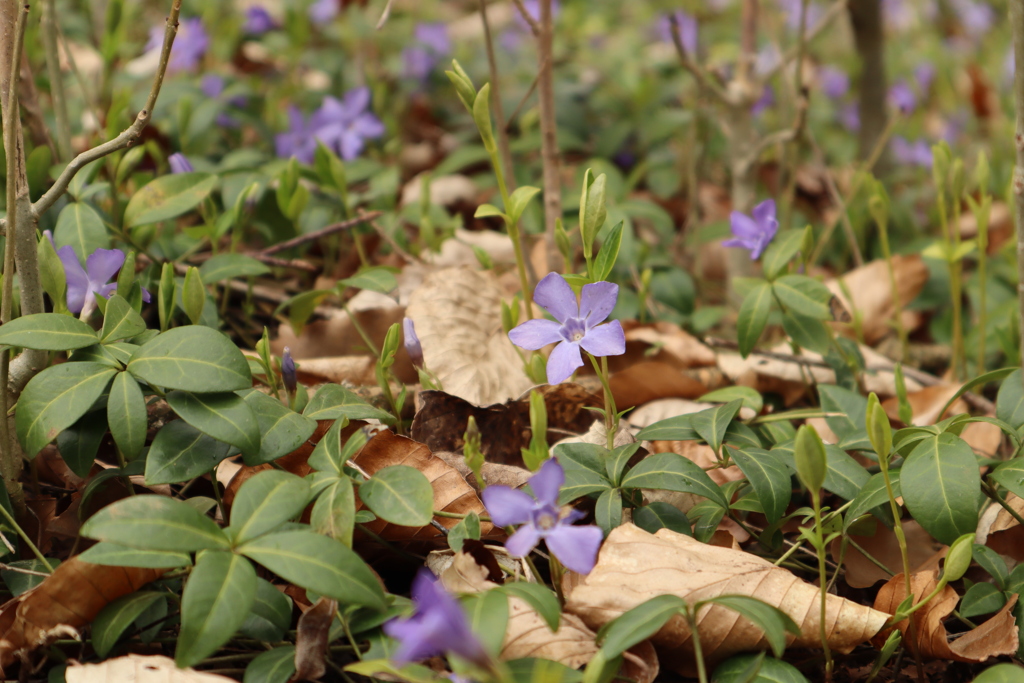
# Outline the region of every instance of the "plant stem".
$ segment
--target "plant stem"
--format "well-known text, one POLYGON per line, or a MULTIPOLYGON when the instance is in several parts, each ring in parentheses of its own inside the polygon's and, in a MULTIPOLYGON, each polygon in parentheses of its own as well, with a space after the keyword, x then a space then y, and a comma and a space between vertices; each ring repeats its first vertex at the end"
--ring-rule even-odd
POLYGON ((514 190, 515 182, 513 165, 507 128, 503 105, 500 95, 499 82, 499 76, 490 26, 487 15, 487 0, 479 0, 479 7, 484 34, 490 77, 492 86, 490 103, 494 114, 498 146, 504 170, 508 177, 508 182, 514 190))
POLYGON ((816 533, 821 546, 818 550, 818 562, 820 589, 820 603, 819 626, 821 643, 825 659, 825 679, 827 683, 832 680, 833 662, 828 642, 826 625, 827 607, 827 573, 824 542, 824 533, 821 514, 820 491, 811 491, 816 533))
POLYGON ((613 394, 612 393, 608 377, 608 372, 607 357, 602 357, 599 365, 596 357, 588 353, 589 358, 602 385, 604 394, 605 412, 606 443, 608 450, 614 450, 614 442, 618 429, 618 416, 613 394))
POLYGON ((7 509, 0 504, 0 513, 30 549, 43 565, 50 574, 54 571, 53 567, 39 549, 33 542, 7 509))
POLYGON ((897 332, 900 341, 901 351, 900 362, 906 362, 909 351, 909 344, 908 335, 902 321, 902 311, 897 283, 888 236, 887 220, 883 220, 879 225, 879 237, 880 243, 886 263, 890 283, 892 306, 892 322, 897 332))
POLYGON ((984 374, 986 366, 986 352, 987 308, 987 262, 988 222, 987 217, 984 223, 979 223, 978 247, 979 249, 977 277, 979 281, 978 326, 978 351, 976 373, 978 375, 984 374))
POLYGON ((707 675, 701 646, 696 614, 690 605, 686 605, 685 616, 691 631, 691 639, 698 676, 699 683, 707 683, 707 675))
POLYGON ((372 354, 379 359, 380 357, 380 353, 362 326, 358 321, 355 316, 350 310, 345 302, 341 302, 341 309, 346 313, 353 327, 357 332, 372 354))

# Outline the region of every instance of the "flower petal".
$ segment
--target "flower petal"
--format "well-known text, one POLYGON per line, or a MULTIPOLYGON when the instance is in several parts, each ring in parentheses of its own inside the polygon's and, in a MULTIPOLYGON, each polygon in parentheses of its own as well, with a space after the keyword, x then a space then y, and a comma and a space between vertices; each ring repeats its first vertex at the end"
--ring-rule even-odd
POLYGON ((505 547, 509 554, 514 557, 525 557, 532 549, 536 547, 541 538, 541 532, 532 524, 528 524, 523 526, 506 541, 505 547))
POLYGON ((610 282, 600 281, 583 286, 581 294, 579 317, 586 320, 587 327, 593 327, 605 320, 614 308, 616 304, 619 289, 618 285, 610 282))
POLYGON ((396 619, 386 623, 384 627, 385 633, 401 643, 391 658, 394 663, 401 665, 425 659, 442 653, 448 633, 442 615, 435 612, 428 612, 406 619, 396 619))
POLYGON ((769 222, 775 222, 776 212, 776 205, 774 199, 768 199, 753 207, 752 216, 758 227, 762 231, 766 230, 769 222))
POLYGON ((578 317, 579 311, 575 293, 561 275, 555 272, 551 272, 540 281, 534 291, 534 301, 544 308, 559 322, 564 323, 567 319, 578 317))
POLYGON ((353 119, 366 110, 370 103, 370 89, 364 86, 355 88, 345 93, 343 97, 343 106, 348 119, 353 119))
POLYGON ((67 285, 67 301, 68 309, 74 313, 78 313, 82 310, 86 297, 89 292, 89 284, 86 272, 76 256, 72 246, 68 245, 56 250, 64 268, 67 285))
POLYGON ((756 222, 751 217, 737 211, 733 211, 730 215, 730 225, 732 233, 736 238, 743 239, 749 239, 756 238, 760 231, 756 222))
POLYGON ((731 247, 744 248, 750 250, 756 249, 757 242, 757 238, 733 238, 722 242, 722 246, 727 247, 731 247))
POLYGON ((539 502, 557 506, 559 492, 565 481, 565 474, 563 469, 556 459, 552 458, 546 460, 536 473, 527 482, 539 502))
POLYGON ((482 499, 494 524, 498 526, 505 526, 529 522, 535 501, 525 492, 502 485, 493 485, 485 488, 482 494, 482 499))
POLYGON ((566 341, 563 341, 555 347, 548 359, 547 366, 547 378, 549 384, 557 384, 569 378, 575 370, 583 365, 579 344, 566 341))
POLYGON ((89 281, 94 290, 98 290, 103 285, 107 284, 117 273, 125 261, 125 255, 121 250, 99 248, 87 257, 86 266, 89 281))
POLYGON ((620 355, 625 352, 625 337, 621 324, 618 320, 614 320, 609 323, 590 329, 580 341, 580 345, 590 354, 597 357, 620 355))
POLYGON ((579 526, 559 525, 548 533, 545 540, 548 548, 565 567, 580 574, 587 574, 594 568, 603 537, 602 530, 595 526, 579 526))
POLYGON ((563 339, 560 333, 561 327, 559 323, 545 319, 532 319, 518 326, 509 332, 509 338, 516 345, 527 350, 537 350, 549 344, 561 342, 563 339))

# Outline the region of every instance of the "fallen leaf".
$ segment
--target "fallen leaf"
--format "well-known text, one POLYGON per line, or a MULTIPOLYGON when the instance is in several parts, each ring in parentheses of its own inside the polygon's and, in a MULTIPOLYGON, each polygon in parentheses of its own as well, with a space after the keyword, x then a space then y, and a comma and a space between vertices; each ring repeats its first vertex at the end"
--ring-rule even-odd
MULTIPOLYGON (((518 488, 524 485, 534 473, 523 467, 485 462, 480 471, 486 485, 503 485, 512 488, 518 488)), ((463 454, 446 451, 435 451, 434 455, 440 458, 462 475, 478 494, 484 487, 476 480, 475 476, 467 465, 463 454)))
POLYGON ((295 661, 296 671, 293 677, 297 680, 317 680, 325 674, 326 670, 325 658, 329 641, 329 631, 338 608, 337 602, 322 595, 313 606, 305 611, 298 619, 296 640, 295 661))
MULTIPOLYGON (((895 573, 902 569, 902 558, 895 532, 883 524, 873 520, 876 526, 875 533, 870 536, 851 534, 850 539, 895 573)), ((852 544, 847 546, 843 564, 845 571, 842 578, 852 588, 864 588, 871 587, 879 581, 889 580, 893 574, 886 572, 869 560, 852 544)), ((944 547, 933 539, 915 520, 903 520, 903 529, 907 542, 909 566, 916 571, 937 552, 944 547)), ((836 539, 831 545, 832 559, 838 561, 841 544, 841 539, 836 539)))
POLYGON ((641 429, 661 420, 677 417, 681 415, 695 413, 715 406, 715 404, 698 402, 676 398, 666 398, 652 401, 637 408, 629 413, 626 418, 630 425, 636 428, 641 429))
POLYGON ((612 370, 634 364, 639 361, 652 361, 665 363, 680 369, 716 365, 716 355, 712 349, 674 323, 662 322, 643 324, 626 320, 623 324, 626 341, 626 351, 624 355, 609 358, 612 370))
MULTIPOLYGON (((988 254, 995 254, 1013 233, 1013 215, 1008 204, 1002 201, 995 200, 992 205, 989 220, 989 231, 988 254)), ((973 212, 968 210, 962 213, 959 218, 960 233, 962 238, 971 239, 977 236, 978 226, 973 212)))
POLYGON ((71 558, 57 567, 52 574, 36 587, 0 606, 0 670, 5 670, 17 659, 59 637, 78 637, 78 629, 90 623, 107 604, 136 590, 164 574, 166 570, 97 565, 71 558))
MULTIPOLYGON (((991 508, 998 511, 987 531, 987 537, 984 541, 986 545, 1000 554, 1010 557, 1019 562, 1024 561, 1024 528, 1019 523, 1004 507, 996 505, 991 508)), ((1024 515, 1024 500, 1011 493, 1007 493, 1006 503, 1020 515, 1024 515)))
POLYGON ((233 683, 234 679, 214 674, 197 671, 191 668, 177 669, 173 659, 163 656, 130 654, 126 656, 111 659, 95 664, 80 664, 71 662, 65 672, 65 680, 70 683, 158 683, 233 683))
POLYGON ((447 393, 460 397, 476 405, 491 405, 522 395, 532 384, 523 369, 523 361, 503 330, 500 317, 502 294, 493 274, 477 272, 466 268, 450 268, 428 275, 421 286, 411 295, 406 313, 414 322, 422 347, 426 366, 437 375, 447 393))
MULTIPOLYGON (((892 332, 891 322, 893 311, 892 292, 889 275, 889 266, 886 260, 879 259, 848 272, 838 279, 829 280, 825 284, 850 312, 860 316, 863 339, 871 346, 892 332)), ((923 319, 915 312, 906 310, 907 305, 916 298, 928 280, 928 269, 920 255, 893 255, 892 262, 898 296, 898 305, 904 320, 904 328, 911 332, 923 319)))
MULTIPOLYGON (((952 640, 942 621, 952 613, 960 598, 954 589, 947 585, 937 596, 908 618, 895 625, 903 634, 903 643, 912 651, 925 657, 964 662, 982 662, 991 657, 1015 654, 1018 647, 1018 629, 1011 611, 1017 601, 1017 595, 1012 596, 994 616, 977 627, 952 640), (910 637, 909 626, 911 618, 914 622, 916 640, 910 637)), ((874 608, 893 615, 906 596, 905 576, 901 572, 888 581, 879 592, 874 603, 874 608)), ((935 569, 916 573, 911 576, 911 588, 917 599, 930 594, 937 585, 939 572, 935 569)), ((875 640, 877 644, 884 640, 888 633, 880 633, 875 640)))
POLYGON ((693 399, 703 395, 709 391, 709 387, 683 370, 665 362, 645 361, 633 365, 625 369, 612 374, 609 381, 616 405, 619 410, 645 404, 658 399, 669 398, 680 398, 693 399))
MULTIPOLYGON (((968 412, 967 404, 959 397, 942 416, 938 414, 945 404, 956 394, 960 387, 956 385, 946 384, 939 384, 908 393, 907 398, 912 410, 912 418, 911 425, 918 426, 933 425, 945 417, 962 413, 968 412)), ((891 419, 899 421, 899 402, 897 397, 891 397, 883 402, 883 406, 891 419)))
MULTIPOLYGON (((566 611, 579 615, 590 628, 597 629, 628 610, 657 595, 672 594, 691 602, 727 594, 743 594, 763 600, 787 613, 801 628, 802 636, 787 635, 789 646, 811 648, 820 647, 819 624, 819 588, 804 582, 785 569, 746 552, 704 544, 689 537, 663 529, 652 535, 629 523, 614 529, 603 544, 594 570, 585 576, 568 573, 562 587, 566 593, 566 611)), ((716 604, 703 607, 698 617, 702 650, 708 663, 714 663, 738 652, 767 649, 767 643, 761 630, 734 612, 716 604)), ((826 629, 830 648, 845 653, 875 635, 887 620, 885 614, 831 594, 827 596, 826 629)), ((692 637, 683 617, 674 617, 652 639, 662 664, 685 675, 693 669, 692 637)))

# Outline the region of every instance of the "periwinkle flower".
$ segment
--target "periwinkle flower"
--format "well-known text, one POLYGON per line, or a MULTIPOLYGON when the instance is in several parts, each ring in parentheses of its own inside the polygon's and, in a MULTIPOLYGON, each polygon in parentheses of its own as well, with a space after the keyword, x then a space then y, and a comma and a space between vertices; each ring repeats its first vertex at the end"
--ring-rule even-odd
POLYGON ((514 557, 525 557, 544 539, 549 550, 564 566, 577 573, 586 574, 593 569, 603 537, 602 531, 596 526, 573 526, 584 514, 574 509, 563 515, 558 505, 559 491, 565 480, 564 470, 555 459, 548 459, 528 482, 535 496, 530 496, 523 491, 500 485, 489 486, 484 489, 482 498, 493 523, 498 526, 523 525, 505 542, 506 549, 514 557))
POLYGON ((917 102, 917 98, 914 92, 905 81, 899 80, 892 85, 889 91, 888 96, 889 102, 895 107, 905 114, 912 113, 916 106, 917 102))
POLYGON ((414 34, 414 43, 403 51, 403 58, 405 69, 405 76, 420 81, 424 81, 440 60, 451 53, 451 43, 447 30, 447 26, 443 23, 425 23, 417 25, 414 34))
POLYGON ((730 216, 731 228, 734 238, 723 242, 723 246, 744 248, 750 251, 751 261, 759 258, 777 233, 778 225, 776 218, 776 206, 773 199, 768 199, 755 206, 750 217, 738 211, 733 211, 730 216))
POLYGON ((404 346, 409 355, 414 366, 421 367, 424 363, 422 347, 415 330, 414 321, 408 317, 403 317, 403 336, 404 346))
MULTIPOLYGON (((688 54, 692 56, 696 54, 698 43, 698 23, 694 16, 681 10, 677 10, 672 13, 678 23, 681 41, 688 54)), ((656 28, 659 40, 666 42, 673 42, 670 16, 666 15, 659 18, 656 28)))
POLYGON ((932 154, 931 147, 926 140, 922 139, 912 142, 901 136, 893 136, 891 143, 891 149, 893 156, 898 162, 902 164, 927 168, 931 168, 932 164, 932 154))
POLYGON ((850 80, 848 74, 843 70, 833 66, 825 65, 818 70, 818 75, 822 90, 825 95, 831 99, 837 100, 845 96, 849 90, 850 84, 850 80))
MULTIPOLYGON (((68 310, 74 313, 79 313, 84 309, 92 310, 95 306, 97 293, 108 298, 117 288, 117 283, 109 281, 115 277, 125 261, 125 254, 120 250, 99 248, 87 257, 85 269, 81 264, 72 246, 68 245, 56 250, 64 268, 67 284, 67 302, 68 310)), ((143 301, 150 302, 149 292, 143 288, 143 301)))
POLYGON ((578 305, 575 293, 561 275, 551 272, 540 281, 534 291, 534 300, 557 320, 537 319, 528 320, 510 331, 508 336, 514 344, 528 350, 538 350, 549 344, 558 343, 547 360, 547 377, 550 384, 557 384, 569 378, 583 363, 581 348, 596 357, 619 355, 625 353, 625 338, 621 323, 617 320, 601 325, 614 308, 617 300, 618 285, 603 281, 584 285, 578 305))
POLYGON ((294 394, 297 387, 297 372, 296 365, 291 353, 290 348, 286 346, 283 351, 281 365, 281 371, 283 383, 290 394, 294 394))
POLYGON ((967 35, 973 38, 980 38, 990 30, 995 19, 995 12, 989 4, 972 0, 952 0, 951 5, 967 35))
POLYGON ((246 20, 243 27, 243 31, 250 35, 258 36, 277 28, 277 23, 266 9, 260 5, 251 5, 246 12, 246 20))
POLYGON ((331 22, 339 13, 338 0, 318 0, 308 7, 308 17, 315 23, 319 23, 323 24, 331 22))
POLYGON ((289 109, 290 130, 276 136, 276 150, 279 157, 286 158, 294 156, 302 163, 312 163, 318 140, 348 162, 361 154, 367 140, 381 137, 385 131, 383 123, 368 110, 370 102, 370 90, 362 86, 348 91, 341 100, 330 96, 325 97, 320 108, 306 121, 295 107, 289 109))
POLYGON ((407 618, 397 618, 385 623, 383 627, 384 633, 400 642, 399 647, 391 659, 393 663, 399 666, 446 653, 451 653, 484 667, 488 665, 489 658, 481 643, 471 629, 465 614, 459 604, 433 577, 429 570, 422 567, 413 582, 411 594, 415 609, 414 616, 407 618))
POLYGON ((182 173, 193 172, 194 168, 189 159, 183 154, 179 152, 175 152, 168 157, 168 163, 172 174, 178 174, 182 173))
MULTIPOLYGON (((167 73, 196 70, 203 58, 209 46, 209 37, 199 18, 188 18, 180 21, 167 66, 167 73)), ((160 50, 163 43, 165 29, 161 26, 151 28, 149 38, 145 51, 160 50)))

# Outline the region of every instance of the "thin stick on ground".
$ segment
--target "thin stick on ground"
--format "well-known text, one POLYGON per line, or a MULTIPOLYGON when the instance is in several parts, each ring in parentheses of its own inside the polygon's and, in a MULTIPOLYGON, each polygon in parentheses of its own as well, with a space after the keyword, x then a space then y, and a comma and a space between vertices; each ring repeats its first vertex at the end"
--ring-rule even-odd
POLYGON ((359 215, 354 218, 329 225, 319 230, 307 233, 263 249, 259 253, 265 256, 271 255, 292 248, 313 242, 335 233, 350 229, 373 220, 381 216, 383 212, 377 211, 370 211, 359 215))

